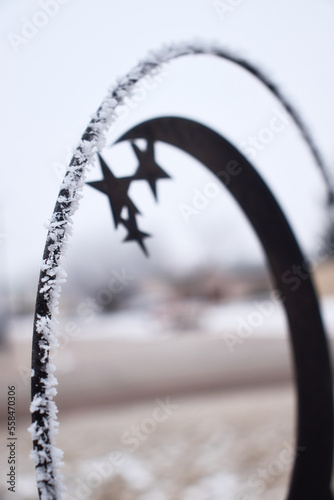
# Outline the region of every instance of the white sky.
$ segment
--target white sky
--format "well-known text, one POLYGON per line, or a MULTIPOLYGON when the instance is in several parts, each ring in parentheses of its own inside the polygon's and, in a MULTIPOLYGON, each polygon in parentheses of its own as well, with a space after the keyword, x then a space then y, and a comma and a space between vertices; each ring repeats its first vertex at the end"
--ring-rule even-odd
MULTIPOLYGON (((28 43, 19 45, 16 52, 8 37, 10 33, 20 35, 27 19, 37 21, 43 0, 2 0, 0 6, 1 96, 1 150, 0 225, 1 241, 2 265, 12 288, 22 280, 28 280, 34 294, 46 235, 44 227, 51 215, 59 187, 54 165, 66 163, 70 151, 75 147, 91 116, 116 78, 123 75, 152 49, 159 49, 164 43, 201 39, 207 42, 214 41, 245 56, 265 70, 293 102, 308 125, 328 164, 334 167, 334 99, 333 94, 334 72, 334 1, 243 0, 220 19, 210 0, 120 1, 63 0, 58 12, 33 34, 28 43)), ((174 176, 175 182, 161 181, 158 185, 160 204, 156 206, 144 186, 140 186, 132 193, 144 215, 139 227, 155 236, 148 243, 153 263, 177 271, 209 261, 224 264, 261 261, 261 252, 256 239, 229 195, 224 192, 187 225, 180 215, 179 203, 191 203, 194 188, 202 189, 214 178, 184 155, 166 146, 158 148, 159 163, 174 176), (218 241, 216 235, 218 223, 221 230, 218 241)), ((208 58, 200 57, 180 60, 169 66, 163 79, 111 132, 110 141, 141 120, 156 116, 172 114, 198 119, 225 135, 237 145, 266 126, 280 106, 256 80, 232 64, 208 58)), ((311 157, 294 126, 289 124, 257 155, 255 163, 281 202, 304 248, 311 252, 322 229, 324 194, 322 182, 311 157)), ((118 267, 125 262, 147 264, 136 245, 119 245, 124 233, 114 231, 107 199, 88 186, 75 220, 74 233, 68 261, 90 275, 102 270, 97 265, 108 257, 111 267, 118 267)), ((108 151, 117 175, 127 175, 127 169, 136 167, 125 147, 108 151), (122 168, 127 156, 130 163, 122 168)), ((90 179, 98 179, 101 174, 97 167, 90 175, 90 179)), ((225 5, 239 2, 226 0, 225 5)))

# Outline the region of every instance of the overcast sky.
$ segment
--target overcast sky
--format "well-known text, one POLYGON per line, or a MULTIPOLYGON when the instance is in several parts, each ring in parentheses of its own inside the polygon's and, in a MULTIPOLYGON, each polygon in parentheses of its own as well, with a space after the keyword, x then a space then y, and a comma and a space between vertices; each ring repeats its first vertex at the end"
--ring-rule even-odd
MULTIPOLYGON (((152 49, 157 49, 166 43, 198 39, 218 43, 242 55, 258 65, 277 82, 305 119, 328 165, 334 168, 334 99, 333 95, 334 73, 334 2, 327 0, 270 0, 220 1, 220 9, 210 0, 129 1, 44 0, 2 0, 0 7, 0 48, 2 57, 1 92, 1 152, 0 222, 2 265, 12 287, 24 279, 35 289, 46 235, 45 225, 50 218, 59 188, 61 165, 65 165, 93 113, 116 78, 123 75, 152 49)), ((223 134, 236 145, 247 145, 250 136, 261 137, 261 130, 270 128, 274 120, 279 129, 257 153, 254 162, 281 203, 304 249, 311 253, 316 246, 323 227, 325 195, 321 177, 306 146, 278 103, 255 79, 233 64, 207 57, 190 57, 170 64, 159 79, 146 87, 125 118, 119 120, 108 137, 109 144, 130 127, 144 119, 164 115, 175 115, 197 119, 223 134)), ((224 265, 249 262, 261 262, 262 252, 242 213, 224 189, 198 214, 185 221, 180 210, 182 204, 191 204, 195 189, 203 190, 214 178, 191 159, 167 146, 157 147, 158 162, 173 176, 173 181, 160 181, 158 188, 160 204, 155 204, 147 188, 139 183, 132 193, 143 215, 139 226, 154 236, 148 243, 152 263, 176 272, 211 261, 224 265)), ((113 268, 129 261, 129 267, 148 265, 136 244, 119 244, 124 237, 121 230, 114 231, 108 203, 104 196, 87 186, 75 222, 71 248, 66 262, 91 275, 102 270, 102 263, 113 268)), ((106 154, 117 175, 126 175, 137 166, 130 148, 125 144, 109 149, 106 154)), ((90 181, 102 178, 97 165, 89 174, 90 181)))

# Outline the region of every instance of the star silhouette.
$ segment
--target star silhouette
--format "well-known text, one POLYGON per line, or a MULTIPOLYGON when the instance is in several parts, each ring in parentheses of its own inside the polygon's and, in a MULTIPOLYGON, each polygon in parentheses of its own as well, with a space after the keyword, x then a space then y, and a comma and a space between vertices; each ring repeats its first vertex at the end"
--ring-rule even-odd
POLYGON ((128 231, 128 235, 126 237, 123 241, 135 241, 139 244, 143 251, 148 258, 148 252, 142 240, 152 236, 150 234, 140 231, 138 228, 135 214, 129 212, 129 219, 121 219, 121 223, 125 226, 128 231))
POLYGON ((159 179, 170 178, 170 176, 155 162, 154 153, 154 145, 152 141, 147 141, 147 147, 145 151, 140 150, 134 143, 131 143, 133 149, 139 161, 139 165, 135 174, 133 178, 136 180, 146 180, 149 184, 156 200, 157 200, 157 195, 156 184, 159 179))
POLYGON ((128 212, 134 216, 140 213, 128 195, 128 190, 133 177, 116 178, 102 157, 98 153, 98 156, 104 178, 100 181, 88 182, 87 183, 96 189, 102 192, 108 196, 113 216, 115 227, 117 227, 121 220, 121 213, 124 207, 128 207, 128 212))
POLYGON ((107 195, 110 203, 115 227, 117 228, 119 224, 123 225, 127 230, 128 234, 123 241, 136 241, 142 249, 146 256, 148 256, 148 252, 144 243, 145 239, 151 236, 151 235, 142 231, 138 228, 136 216, 140 213, 128 194, 129 188, 132 181, 141 180, 146 180, 149 184, 156 200, 157 200, 157 189, 156 185, 158 180, 171 177, 155 162, 154 153, 154 145, 153 141, 148 140, 146 150, 141 150, 133 143, 131 144, 139 162, 136 172, 133 176, 123 177, 116 177, 110 169, 102 157, 98 153, 98 157, 103 175, 103 179, 98 181, 88 182, 87 184, 107 195), (124 215, 124 208, 127 212, 127 216, 124 215))

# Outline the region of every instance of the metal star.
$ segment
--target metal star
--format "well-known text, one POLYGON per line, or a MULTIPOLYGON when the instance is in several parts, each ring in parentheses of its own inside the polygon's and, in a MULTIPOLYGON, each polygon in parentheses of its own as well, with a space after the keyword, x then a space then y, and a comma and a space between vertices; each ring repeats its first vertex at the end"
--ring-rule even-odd
POLYGON ((128 207, 129 214, 141 214, 128 195, 128 189, 133 177, 127 177, 119 178, 115 177, 102 157, 98 153, 98 156, 104 178, 100 181, 88 182, 87 183, 96 189, 104 193, 108 196, 113 216, 115 227, 117 227, 121 220, 121 213, 124 207, 128 207))
POLYGON ((129 219, 127 220, 122 218, 121 223, 125 226, 128 231, 128 235, 126 237, 123 241, 135 241, 139 244, 143 251, 148 258, 148 252, 142 240, 152 236, 150 234, 143 232, 139 230, 137 224, 135 214, 129 212, 129 219))
POLYGON ((157 198, 156 184, 159 179, 170 178, 170 176, 155 162, 154 153, 154 145, 152 141, 148 141, 146 150, 144 152, 140 149, 133 143, 131 144, 134 151, 139 161, 139 165, 133 179, 138 180, 146 180, 149 184, 156 200, 157 198))

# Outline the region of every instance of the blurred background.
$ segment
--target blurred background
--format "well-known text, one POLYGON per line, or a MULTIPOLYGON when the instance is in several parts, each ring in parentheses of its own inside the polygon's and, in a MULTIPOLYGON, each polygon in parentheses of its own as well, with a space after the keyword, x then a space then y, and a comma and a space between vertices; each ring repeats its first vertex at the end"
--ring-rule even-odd
MULTIPOLYGON (((64 265, 67 275, 59 307, 59 346, 53 354, 57 370, 60 431, 57 443, 64 451, 64 475, 68 499, 170 500, 283 499, 294 457, 294 396, 287 327, 282 307, 273 296, 271 278, 261 246, 246 219, 230 195, 202 165, 176 149, 161 143, 156 146, 156 161, 173 179, 158 181, 158 204, 144 182, 131 185, 131 196, 143 216, 138 217, 140 229, 152 235, 146 242, 150 257, 146 258, 136 243, 122 243, 126 233, 120 228, 115 231, 107 197, 85 185, 64 265), (192 207, 200 192, 204 207, 186 218, 185 207, 192 207), (215 182, 215 197, 206 196, 215 182)), ((150 52, 167 44, 193 40, 218 44, 256 64, 277 83, 302 116, 314 138, 334 180, 334 152, 332 138, 334 108, 333 89, 334 4, 327 0, 313 1, 210 0, 156 2, 64 0, 0 2, 0 43, 2 58, 1 101, 0 270, 1 437, 5 443, 7 385, 17 385, 17 403, 19 470, 16 499, 37 499, 29 433, 30 363, 33 314, 39 271, 48 224, 66 165, 86 126, 110 86, 150 52)), ((145 79, 122 108, 118 122, 110 129, 103 155, 116 176, 132 175, 138 162, 128 142, 111 146, 126 130, 146 119, 173 114, 201 122, 223 135, 248 156, 278 199, 306 256, 310 259, 331 346, 334 329, 334 224, 327 204, 325 184, 304 141, 284 109, 258 81, 234 64, 206 56, 181 58, 164 67, 159 75, 145 79)), ((6 499, 7 449, 1 446, 1 496, 6 499)), ((89 181, 102 179, 98 161, 86 176, 89 181)))

